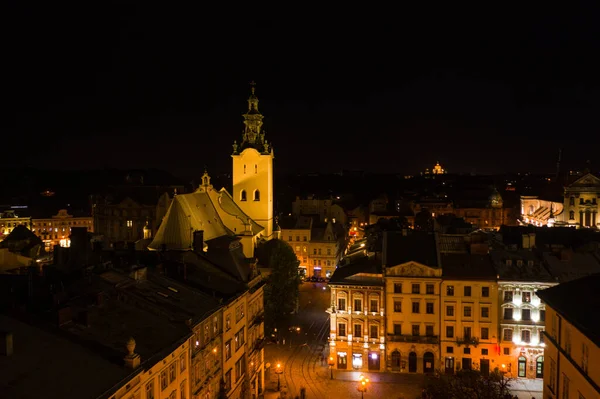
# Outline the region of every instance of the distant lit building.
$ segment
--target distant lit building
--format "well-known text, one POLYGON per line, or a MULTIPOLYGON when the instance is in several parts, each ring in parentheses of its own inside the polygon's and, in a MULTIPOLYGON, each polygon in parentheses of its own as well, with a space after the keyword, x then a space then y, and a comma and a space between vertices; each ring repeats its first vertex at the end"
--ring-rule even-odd
POLYGON ((301 217, 283 219, 279 221, 281 228, 281 239, 288 243, 293 249, 300 263, 300 269, 301 273, 309 277, 325 277, 329 278, 334 272, 344 250, 346 235, 344 227, 333 218, 329 219, 326 218, 324 223, 315 222, 316 217, 300 216, 301 217))
POLYGON ((74 216, 68 213, 67 209, 61 209, 58 213, 50 218, 40 218, 32 220, 32 231, 44 242, 46 250, 49 251, 55 246, 70 247, 70 235, 72 227, 86 227, 88 232, 94 232, 93 220, 92 216, 74 216))
POLYGON ((296 197, 296 199, 292 204, 292 213, 295 217, 311 215, 319 215, 319 222, 326 222, 327 219, 334 219, 339 223, 346 226, 347 218, 344 209, 332 199, 318 199, 312 196, 310 196, 305 199, 301 199, 300 197, 296 197))
POLYGON ((557 220, 562 220, 564 216, 563 214, 564 204, 558 201, 550 199, 545 199, 539 196, 521 196, 521 211, 520 222, 523 224, 531 224, 535 226, 546 226, 551 227, 555 225, 557 220))
POLYGON ((518 213, 515 209, 506 206, 500 193, 494 187, 491 193, 487 198, 477 199, 467 199, 454 201, 454 213, 456 217, 461 217, 467 222, 478 228, 486 230, 497 230, 503 225, 517 225, 518 213))
POLYGON ((600 221, 598 217, 600 202, 600 179, 592 174, 587 173, 564 188, 564 210, 558 219, 561 224, 581 228, 598 228, 600 221))
POLYGON ((449 173, 440 165, 439 160, 434 167, 431 170, 427 168, 428 169, 425 169, 424 175, 441 175, 449 173))
POLYGON ((4 239, 14 228, 20 225, 23 225, 28 228, 31 228, 31 217, 21 217, 17 214, 15 210, 9 210, 1 213, 0 216, 0 241, 4 239))

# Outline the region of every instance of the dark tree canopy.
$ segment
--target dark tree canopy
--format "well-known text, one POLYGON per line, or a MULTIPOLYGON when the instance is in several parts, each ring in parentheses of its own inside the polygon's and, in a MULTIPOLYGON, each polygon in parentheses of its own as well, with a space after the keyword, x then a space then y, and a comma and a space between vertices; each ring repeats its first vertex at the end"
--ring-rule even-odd
POLYGON ((427 209, 423 209, 415 215, 415 230, 426 231, 433 231, 433 218, 430 211, 427 209))
POLYGON ((482 375, 480 371, 476 370, 461 370, 452 375, 447 375, 443 374, 438 377, 430 379, 426 389, 429 399, 504 399, 510 396, 509 386, 511 380, 507 378, 497 368, 487 376, 482 375))
POLYGON ((299 262, 291 246, 282 240, 275 239, 263 244, 257 251, 257 255, 262 265, 271 268, 271 273, 268 278, 265 288, 265 309, 266 323, 271 327, 295 310, 297 300, 299 292, 300 278, 298 271, 299 262))

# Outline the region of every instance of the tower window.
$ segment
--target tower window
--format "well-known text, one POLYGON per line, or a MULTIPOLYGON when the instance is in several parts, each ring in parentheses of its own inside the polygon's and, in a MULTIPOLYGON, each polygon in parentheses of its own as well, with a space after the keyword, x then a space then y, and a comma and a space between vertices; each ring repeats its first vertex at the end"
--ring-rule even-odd
POLYGON ((255 174, 259 173, 258 172, 258 167, 255 163, 255 174))
POLYGON ((240 200, 243 201, 247 201, 247 194, 245 190, 242 190, 240 194, 240 200))
POLYGON ((260 192, 259 190, 255 190, 254 193, 254 201, 260 201, 260 192))
POLYGON ((244 164, 243 170, 244 168, 244 174, 246 174, 246 165, 244 164))

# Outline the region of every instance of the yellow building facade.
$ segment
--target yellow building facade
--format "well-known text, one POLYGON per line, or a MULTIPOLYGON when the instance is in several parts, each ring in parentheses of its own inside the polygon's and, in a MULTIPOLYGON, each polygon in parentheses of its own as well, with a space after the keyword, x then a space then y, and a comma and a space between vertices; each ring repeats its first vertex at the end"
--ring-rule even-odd
POLYGON ((598 216, 600 203, 600 179, 592 174, 588 173, 565 187, 564 200, 564 211, 560 220, 561 224, 581 228, 597 228, 600 223, 598 216))
POLYGON ((6 211, 0 214, 0 241, 4 239, 13 229, 19 225, 23 225, 27 227, 27 228, 31 228, 31 217, 19 217, 16 212, 11 210, 12 211, 6 211))
POLYGON ((263 236, 268 239, 272 238, 273 232, 273 166, 274 152, 272 147, 265 138, 265 133, 262 129, 263 121, 263 116, 258 109, 258 99, 255 94, 255 89, 253 85, 251 94, 248 100, 248 112, 243 115, 245 128, 241 144, 234 142, 232 155, 233 163, 232 177, 233 181, 233 189, 232 196, 245 214, 264 227, 263 236))
POLYGON ((46 250, 49 251, 55 246, 70 247, 70 239, 71 227, 86 227, 88 232, 94 232, 93 220, 92 216, 75 217, 69 214, 66 209, 61 209, 58 213, 50 218, 33 219, 31 224, 33 232, 44 242, 46 250))
POLYGON ((366 257, 357 263, 339 268, 330 281, 329 286, 331 290, 331 304, 327 311, 330 315, 330 356, 333 360, 333 368, 341 370, 374 371, 385 371, 386 364, 385 359, 386 350, 385 327, 385 303, 383 277, 380 266, 366 257))
POLYGON ((439 367, 440 305, 440 290, 442 279, 442 268, 432 267, 413 261, 385 268, 384 274, 385 278, 386 302, 387 313, 386 324, 388 370, 397 372, 426 373, 434 372, 439 367))
POLYGON ((546 305, 545 351, 542 371, 544 380, 543 389, 543 399, 549 399, 568 398, 587 399, 600 397, 600 346, 598 325, 594 318, 600 310, 600 304, 597 298, 597 292, 600 285, 600 276, 597 274, 565 283, 538 293, 546 305), (587 311, 581 311, 581 307, 585 307, 587 311))
POLYGON ((222 370, 222 351, 223 345, 222 341, 223 333, 223 309, 220 308, 193 327, 193 335, 189 341, 190 351, 190 392, 189 397, 193 399, 212 399, 218 397, 221 388, 222 370))

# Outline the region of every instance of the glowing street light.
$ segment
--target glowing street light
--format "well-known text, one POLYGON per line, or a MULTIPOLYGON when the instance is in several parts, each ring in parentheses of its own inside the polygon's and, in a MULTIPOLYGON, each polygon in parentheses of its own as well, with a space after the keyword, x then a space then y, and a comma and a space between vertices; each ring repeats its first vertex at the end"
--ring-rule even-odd
POLYGON ((329 367, 330 369, 331 379, 334 379, 333 374, 333 367, 335 363, 334 360, 333 356, 330 356, 328 362, 329 367))
POLYGON ((278 378, 277 391, 280 391, 281 386, 280 385, 280 376, 283 372, 282 366, 281 363, 277 363, 275 369, 275 373, 276 373, 278 378))
POLYGON ((357 389, 360 393, 361 391, 361 399, 364 399, 364 393, 367 392, 368 382, 369 384, 369 379, 365 377, 361 374, 359 377, 359 383, 357 387, 357 389))

